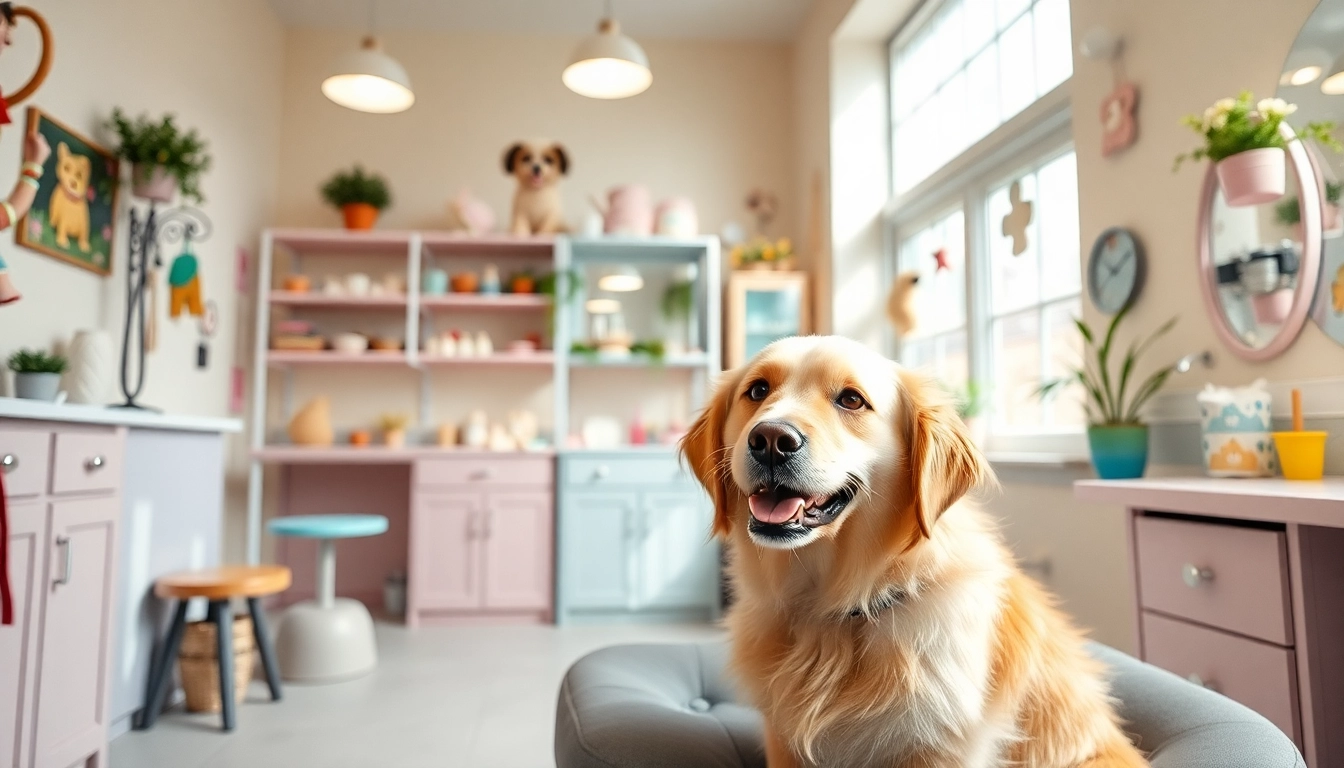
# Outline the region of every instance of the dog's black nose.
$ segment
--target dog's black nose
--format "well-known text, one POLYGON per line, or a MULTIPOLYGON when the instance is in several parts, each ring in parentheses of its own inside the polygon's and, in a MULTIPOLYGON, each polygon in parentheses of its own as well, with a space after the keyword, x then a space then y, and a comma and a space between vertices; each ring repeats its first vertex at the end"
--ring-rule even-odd
POLYGON ((805 439, 801 432, 788 423, 777 421, 766 421, 756 425, 748 435, 748 447, 753 457, 759 462, 768 466, 783 464, 793 457, 803 446, 805 439))

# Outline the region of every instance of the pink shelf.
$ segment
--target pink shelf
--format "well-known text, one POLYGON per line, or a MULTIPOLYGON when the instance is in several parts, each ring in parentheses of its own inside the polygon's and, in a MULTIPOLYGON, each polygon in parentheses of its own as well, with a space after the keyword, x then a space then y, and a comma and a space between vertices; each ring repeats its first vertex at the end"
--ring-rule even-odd
POLYGON ((273 366, 328 365, 332 364, 349 365, 407 365, 407 359, 403 352, 384 352, 344 353, 332 351, 303 351, 269 350, 267 354, 267 363, 273 366))
POLYGON ((549 303, 544 296, 537 294, 506 294, 492 295, 459 293, 435 296, 425 295, 421 297, 421 305, 428 309, 442 310, 461 309, 503 310, 532 310, 546 308, 549 303))
POLYGON ((511 366, 552 367, 555 360, 553 352, 547 351, 540 351, 528 353, 515 353, 502 352, 486 357, 451 357, 421 356, 421 361, 427 365, 438 366, 490 366, 494 365, 511 366))
POLYGON ((412 233, 405 231, 383 231, 377 230, 355 231, 333 228, 289 228, 271 230, 272 241, 277 245, 301 252, 363 252, 371 254, 392 254, 404 256, 408 253, 412 233))
POLYGON ((554 238, 550 236, 520 237, 503 234, 493 234, 481 236, 474 236, 461 232, 422 232, 422 243, 431 253, 471 255, 487 253, 494 255, 509 255, 544 257, 549 258, 554 246, 554 238))
POLYGON ((420 459, 447 458, 486 458, 507 460, 513 458, 543 456, 554 456, 554 450, 497 452, 465 447, 445 448, 434 446, 418 446, 394 449, 376 445, 363 447, 355 447, 346 445, 317 447, 311 446, 275 445, 252 451, 252 457, 266 463, 285 464, 404 464, 420 459))
POLYGON ((270 302, 274 305, 323 308, 382 309, 395 309, 404 308, 407 304, 407 296, 397 295, 360 297, 327 295, 319 292, 293 292, 274 289, 269 296, 270 302))

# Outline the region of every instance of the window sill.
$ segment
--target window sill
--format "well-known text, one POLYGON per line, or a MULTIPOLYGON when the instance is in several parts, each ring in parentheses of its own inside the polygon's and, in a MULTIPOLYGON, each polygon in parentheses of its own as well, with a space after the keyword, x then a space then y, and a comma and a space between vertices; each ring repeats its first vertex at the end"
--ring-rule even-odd
POLYGON ((1023 467, 1041 469, 1073 469, 1090 466, 1090 457, 1085 454, 1013 451, 991 451, 984 454, 992 465, 1007 467, 1023 467))

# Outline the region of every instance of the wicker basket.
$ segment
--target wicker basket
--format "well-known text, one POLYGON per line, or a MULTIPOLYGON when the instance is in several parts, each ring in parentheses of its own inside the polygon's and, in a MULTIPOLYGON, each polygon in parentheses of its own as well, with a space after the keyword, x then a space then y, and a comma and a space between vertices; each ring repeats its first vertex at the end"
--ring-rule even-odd
MULTIPOLYGON (((190 712, 219 712, 221 707, 216 634, 216 627, 211 621, 187 623, 180 651, 178 664, 186 699, 186 709, 190 712)), ((235 702, 242 702, 253 673, 253 659, 255 647, 251 617, 244 614, 233 619, 234 682, 235 702)))

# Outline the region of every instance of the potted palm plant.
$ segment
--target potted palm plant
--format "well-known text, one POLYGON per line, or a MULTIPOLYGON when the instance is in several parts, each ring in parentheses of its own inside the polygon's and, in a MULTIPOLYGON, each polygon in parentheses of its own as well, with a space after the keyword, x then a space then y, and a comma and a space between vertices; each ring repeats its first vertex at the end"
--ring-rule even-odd
POLYGON ((178 127, 172 114, 166 114, 156 122, 144 113, 132 120, 119 108, 113 110, 109 125, 118 137, 117 155, 132 164, 132 193, 139 197, 166 204, 180 191, 184 199, 200 204, 204 200, 199 184, 201 175, 210 168, 212 160, 206 150, 207 144, 194 129, 183 131, 178 127))
MULTIPOLYGON (((1176 169, 1185 160, 1201 160, 1206 158, 1216 163, 1215 168, 1225 198, 1229 206, 1250 206, 1277 200, 1284 194, 1286 181, 1285 162, 1286 140, 1280 130, 1286 116, 1296 111, 1296 106, 1277 98, 1267 98, 1254 103, 1251 91, 1242 91, 1237 98, 1221 98, 1200 115, 1189 115, 1181 120, 1204 138, 1203 146, 1175 158, 1176 169)), ((1334 122, 1312 122, 1301 128, 1296 136, 1312 138, 1324 146, 1340 152, 1342 146, 1331 134, 1335 126, 1334 122)))
POLYGON ((373 228, 381 211, 391 205, 391 197, 386 180, 376 173, 368 173, 358 164, 348 171, 338 171, 322 186, 321 192, 326 202, 342 211, 346 230, 367 230, 373 228))
POLYGON ((1113 317, 1099 346, 1091 327, 1079 318, 1074 322, 1084 341, 1083 361, 1066 376, 1045 382, 1036 391, 1041 398, 1049 398, 1075 384, 1081 385, 1084 393, 1084 404, 1089 424, 1087 432, 1092 463, 1099 477, 1106 479, 1142 478, 1147 462, 1149 429, 1141 418, 1141 409, 1164 385, 1172 373, 1189 369, 1180 362, 1159 368, 1131 390, 1139 359, 1153 342, 1168 332, 1176 323, 1173 317, 1145 339, 1132 341, 1117 370, 1113 370, 1111 357, 1116 331, 1127 312, 1127 307, 1113 317))
POLYGON ((48 401, 56 400, 60 388, 61 376, 67 366, 67 359, 61 355, 49 354, 39 350, 20 349, 9 357, 8 366, 15 375, 15 394, 18 398, 48 401))

